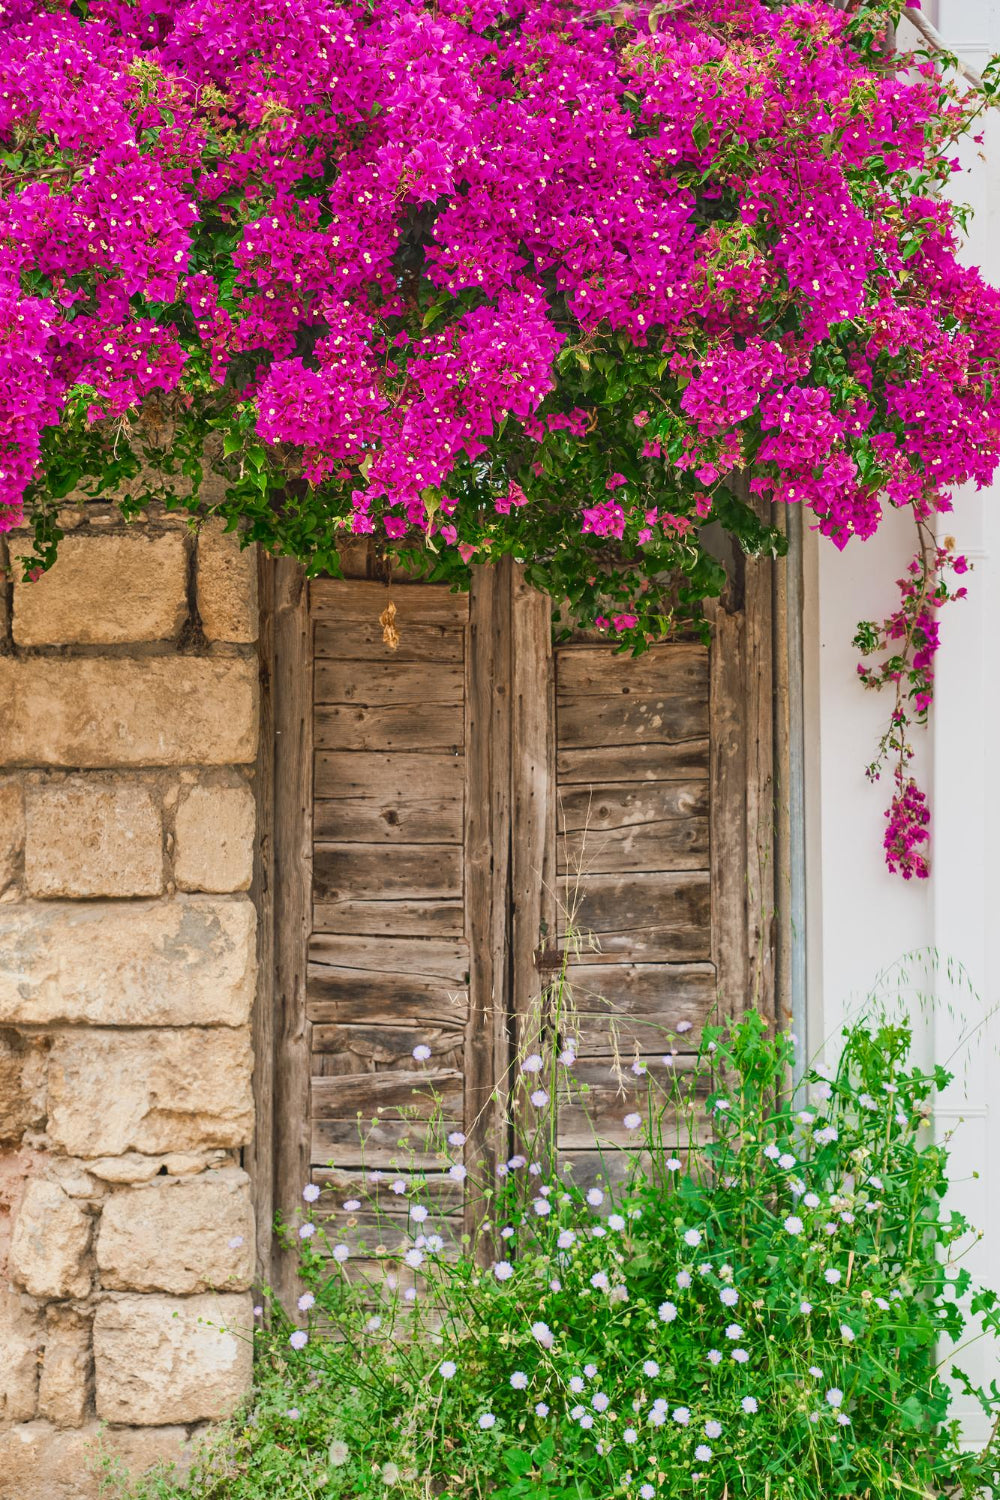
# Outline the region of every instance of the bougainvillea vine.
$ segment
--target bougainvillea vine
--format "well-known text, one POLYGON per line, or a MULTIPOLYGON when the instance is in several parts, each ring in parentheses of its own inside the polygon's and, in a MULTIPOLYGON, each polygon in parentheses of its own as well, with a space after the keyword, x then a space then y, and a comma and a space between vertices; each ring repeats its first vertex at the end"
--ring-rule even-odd
MULTIPOLYGON (((843 14, 826 0, 699 0, 594 13, 554 0, 368 0, 256 0, 0 0, 0 528, 30 522, 36 548, 27 570, 53 560, 62 498, 123 489, 133 510, 154 498, 222 514, 253 539, 334 572, 344 535, 372 535, 379 550, 454 583, 506 552, 577 618, 598 622, 634 650, 692 621, 727 581, 705 528, 722 526, 748 554, 782 552, 774 505, 805 505, 815 527, 838 547, 872 536, 888 509, 907 509, 929 536, 954 484, 990 482, 1000 456, 1000 297, 956 257, 962 213, 939 195, 954 170, 954 144, 984 103, 926 59, 895 59, 884 39, 898 2, 869 0, 843 14)), ((904 874, 924 874, 924 823, 903 761, 886 850, 904 874)), ((927 608, 906 627, 913 639, 934 619, 927 608)))

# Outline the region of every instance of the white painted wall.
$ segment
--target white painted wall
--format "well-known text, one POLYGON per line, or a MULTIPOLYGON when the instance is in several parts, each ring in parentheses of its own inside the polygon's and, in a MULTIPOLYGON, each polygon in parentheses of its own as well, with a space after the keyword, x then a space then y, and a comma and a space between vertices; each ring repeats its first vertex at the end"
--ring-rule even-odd
MULTIPOLYGON (((932 797, 932 878, 907 884, 885 872, 881 853, 882 815, 891 787, 868 785, 863 772, 888 712, 889 700, 860 688, 850 642, 857 619, 881 617, 893 600, 890 584, 913 552, 912 526, 890 517, 879 537, 838 554, 828 543, 810 536, 806 554, 807 930, 809 976, 809 1050, 814 1053, 873 988, 889 999, 900 994, 918 1019, 922 1052, 944 1062, 971 1028, 980 1030, 953 1060, 959 1077, 937 1111, 938 1134, 953 1131, 954 1201, 985 1233, 965 1264, 1000 1289, 1000 1022, 990 1018, 1000 999, 1000 739, 1000 483, 991 491, 957 496, 954 516, 942 518, 940 534, 952 533, 974 566, 967 600, 944 611, 933 726, 921 736, 915 774, 932 797), (962 965, 968 982, 948 974, 948 965, 962 965)), ((1000 110, 991 111, 985 122, 986 146, 964 148, 965 173, 954 179, 956 196, 976 207, 966 254, 1000 285, 1000 110)), ((1000 48, 1000 0, 925 0, 924 12, 939 28, 954 51, 978 69, 1000 48)), ((980 1375, 1000 1376, 998 1349, 983 1345, 963 1360, 980 1375)), ((968 1413, 969 1441, 987 1436, 977 1414, 968 1413)))

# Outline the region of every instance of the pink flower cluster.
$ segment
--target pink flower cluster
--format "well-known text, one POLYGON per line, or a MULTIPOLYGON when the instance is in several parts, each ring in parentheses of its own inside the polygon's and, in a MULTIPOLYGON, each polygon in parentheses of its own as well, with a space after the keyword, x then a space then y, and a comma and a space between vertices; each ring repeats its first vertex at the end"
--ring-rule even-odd
POLYGON ((990 480, 1000 457, 1000 296, 958 259, 954 212, 931 192, 951 171, 949 155, 972 110, 928 63, 894 65, 862 46, 857 20, 825 0, 690 0, 652 18, 646 5, 598 16, 562 0, 255 0, 88 0, 0 0, 0 530, 43 496, 54 427, 107 429, 114 444, 147 398, 225 431, 228 453, 261 447, 247 509, 262 527, 272 491, 314 498, 294 546, 329 552, 341 527, 438 549, 444 567, 508 550, 548 567, 558 586, 599 573, 608 587, 589 602, 637 640, 665 613, 654 589, 622 591, 603 560, 615 547, 656 576, 695 565, 698 529, 730 475, 748 472, 755 495, 805 506, 836 546, 874 534, 886 505, 911 507, 921 522, 949 507, 950 486, 990 480))

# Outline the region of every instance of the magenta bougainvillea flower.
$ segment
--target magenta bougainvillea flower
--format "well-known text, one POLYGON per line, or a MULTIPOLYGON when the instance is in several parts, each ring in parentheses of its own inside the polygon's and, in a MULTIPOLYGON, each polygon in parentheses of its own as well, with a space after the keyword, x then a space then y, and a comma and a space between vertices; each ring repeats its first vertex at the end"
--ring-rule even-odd
MULTIPOLYGON (((888 508, 907 508, 923 529, 921 598, 939 587, 937 549, 926 544, 953 485, 989 482, 1000 456, 1000 297, 956 254, 960 215, 939 193, 953 171, 954 142, 980 107, 925 60, 891 58, 883 40, 891 0, 868 0, 848 16, 826 1, 700 0, 598 12, 550 0, 368 0, 254 0, 0 0, 0 528, 32 522, 39 563, 55 555, 58 498, 122 485, 198 509, 206 468, 220 473, 210 504, 256 538, 330 570, 344 534, 363 534, 455 581, 504 552, 528 561, 530 579, 636 648, 692 616, 726 581, 699 532, 721 522, 749 553, 783 549, 771 506, 796 503, 838 548, 873 535, 888 508)), ((913 657, 937 646, 904 599, 903 664, 895 714, 925 711, 931 678, 913 657)))

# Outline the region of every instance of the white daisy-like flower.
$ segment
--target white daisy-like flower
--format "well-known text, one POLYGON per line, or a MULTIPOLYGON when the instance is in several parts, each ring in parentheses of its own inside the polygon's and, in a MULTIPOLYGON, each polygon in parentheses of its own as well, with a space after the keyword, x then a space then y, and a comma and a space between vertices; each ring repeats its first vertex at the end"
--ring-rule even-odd
POLYGON ((660 1427, 664 1425, 665 1419, 665 1415, 663 1411, 655 1407, 650 1412, 647 1418, 648 1424, 655 1427, 660 1427))
POLYGON ((717 1420, 713 1419, 708 1421, 704 1424, 704 1431, 706 1436, 712 1439, 716 1439, 720 1437, 722 1432, 722 1424, 717 1420))
POLYGON ((539 1054, 534 1053, 527 1056, 521 1063, 521 1070, 526 1073, 531 1074, 536 1074, 540 1073, 543 1067, 543 1059, 539 1054))
POLYGON ((604 1193, 599 1189, 594 1187, 589 1189, 586 1195, 586 1201, 591 1207, 596 1207, 603 1203, 604 1199, 604 1193))
POLYGON ((693 1023, 688 1020, 682 1020, 677 1023, 675 1030, 679 1034, 684 1034, 690 1031, 693 1027, 693 1023))
POLYGON ((571 1048, 565 1048, 560 1053, 558 1057, 559 1064, 564 1067, 572 1067, 576 1061, 576 1054, 571 1048))
POLYGON ((672 1420, 678 1425, 685 1426, 689 1424, 690 1420, 690 1411, 687 1407, 679 1406, 672 1413, 672 1420))
POLYGON ((585 1412, 579 1417, 579 1425, 582 1429, 587 1430, 592 1429, 594 1422, 594 1418, 589 1413, 585 1412))
POLYGON ((449 1167, 448 1175, 452 1180, 460 1183, 465 1181, 468 1174, 465 1166, 461 1164, 454 1164, 449 1167))
POLYGON ((801 1301, 799 1305, 800 1313, 805 1316, 809 1316, 813 1309, 812 1304, 807 1301, 801 1301))
POLYGON ((851 1420, 849 1416, 843 1412, 839 1412, 836 1419, 838 1424, 845 1427, 851 1425, 851 1420))
POLYGON ((802 1219, 795 1215, 789 1215, 784 1219, 783 1226, 786 1232, 791 1235, 796 1236, 803 1232, 804 1225, 802 1219))
POLYGON ((534 1409, 536 1415, 543 1418, 548 1416, 550 1408, 546 1403, 541 1401, 536 1403, 534 1409))
POLYGON ((306 1346, 309 1340, 308 1335, 304 1330, 294 1330, 289 1337, 288 1341, 291 1347, 296 1350, 301 1350, 306 1346))
POLYGON ((350 1249, 346 1244, 340 1243, 333 1247, 332 1255, 334 1260, 340 1264, 346 1263, 350 1256, 350 1249))
POLYGON ((530 1102, 537 1108, 543 1108, 549 1103, 549 1096, 547 1092, 541 1088, 532 1092, 530 1096, 530 1102))
POLYGON ((511 1278, 515 1272, 510 1262, 502 1260, 495 1263, 492 1268, 493 1274, 498 1281, 505 1281, 511 1278))
POLYGON ((834 1285, 840 1282, 842 1278, 842 1274, 838 1268, 828 1268, 824 1273, 824 1279, 829 1285, 834 1285))
POLYGON ((312 1237, 316 1232, 316 1226, 310 1222, 306 1222, 300 1226, 299 1233, 299 1237, 304 1240, 312 1237))
POLYGON ((726 1337, 734 1341, 740 1339, 743 1333, 742 1327, 738 1324, 734 1322, 727 1326, 725 1330, 726 1337))
POLYGON ((655 1360, 649 1359, 644 1362, 642 1367, 645 1375, 651 1379, 656 1378, 660 1372, 660 1366, 655 1360))
POLYGON ((710 1460, 712 1456, 712 1450, 707 1444, 699 1444, 695 1450, 695 1458, 700 1462, 706 1462, 710 1460))
POLYGON ((809 1367, 808 1373, 815 1379, 822 1379, 822 1370, 816 1364, 809 1367))
POLYGON ((382 1325, 382 1318, 378 1315, 374 1315, 367 1320, 365 1327, 367 1331, 374 1332, 379 1330, 382 1325))
POLYGON ((425 1258, 422 1251, 415 1248, 408 1249, 404 1256, 404 1261, 407 1266, 414 1269, 419 1268, 423 1263, 425 1258))
POLYGON ((350 1451, 347 1444, 340 1440, 333 1440, 328 1449, 328 1461, 332 1467, 340 1467, 349 1461, 350 1451))
POLYGON ((551 1205, 545 1197, 539 1197, 533 1201, 533 1210, 536 1215, 542 1217, 547 1216, 551 1211, 551 1205))
POLYGON ((597 1412, 602 1413, 607 1410, 610 1403, 610 1399, 604 1392, 599 1392, 594 1395, 592 1402, 593 1407, 597 1412))
POLYGON ((360 1199, 352 1198, 345 1201, 343 1205, 344 1210, 349 1213, 353 1213, 360 1209, 361 1205, 360 1199))
POLYGON ((407 1189, 407 1185, 405 1180, 396 1178, 391 1184, 391 1191, 396 1195, 402 1195, 406 1193, 407 1189))
POLYGON ((420 1061, 427 1061, 431 1056, 431 1048, 425 1044, 420 1044, 413 1048, 412 1055, 415 1060, 420 1061))
POLYGON ((440 1364, 438 1372, 443 1380, 451 1380, 455 1375, 457 1371, 457 1366, 455 1362, 450 1360, 445 1360, 440 1364))
POLYGON ((556 1242, 559 1249, 567 1249, 571 1247, 575 1241, 577 1236, 574 1231, 567 1229, 560 1232, 556 1242))
POLYGON ((691 1228, 685 1231, 683 1238, 685 1243, 690 1247, 697 1247, 702 1242, 702 1236, 699 1230, 691 1228))
POLYGON ((478 1419, 478 1424, 481 1429, 486 1430, 493 1428, 496 1422, 496 1418, 494 1414, 490 1412, 484 1412, 478 1419))
POLYGON ((677 1316, 677 1309, 675 1304, 668 1300, 661 1303, 658 1309, 658 1315, 661 1321, 668 1323, 673 1322, 677 1316))
POLYGON ((796 1164, 796 1159, 794 1155, 786 1152, 780 1155, 778 1159, 778 1164, 782 1169, 787 1171, 792 1169, 796 1164))
POLYGON ((845 1323, 840 1323, 840 1329, 841 1337, 846 1343, 854 1342, 856 1337, 854 1330, 850 1326, 845 1323))
POLYGON ((307 1292, 299 1297, 297 1304, 299 1311, 306 1311, 313 1307, 315 1303, 315 1297, 311 1292, 307 1292))
POLYGON ((523 1390, 527 1388, 528 1382, 528 1377, 523 1371, 514 1371, 510 1377, 510 1384, 513 1389, 518 1390, 523 1390))
POLYGON ((739 1292, 733 1287, 724 1287, 720 1293, 720 1300, 725 1307, 732 1307, 736 1306, 739 1300, 739 1292))
POLYGON ((776 1160, 780 1154, 780 1149, 775 1143, 770 1143, 762 1149, 764 1156, 771 1160, 776 1160))
POLYGON ((317 1201, 320 1196, 320 1187, 314 1184, 307 1184, 302 1191, 302 1197, 308 1204, 317 1201))
POLYGON ((804 1195, 803 1202, 807 1208, 814 1209, 820 1206, 820 1199, 818 1195, 813 1192, 809 1192, 804 1195))
POLYGON ((723 1357, 721 1351, 713 1349, 708 1352, 706 1357, 709 1363, 716 1366, 720 1363, 723 1357))
POLYGON ((500 1231, 502 1239, 509 1240, 514 1237, 515 1231, 513 1227, 509 1226, 505 1226, 500 1231))
POLYGON ((466 1142, 466 1135, 460 1131, 454 1131, 448 1134, 448 1143, 455 1147, 463 1146, 466 1142))
POLYGON ((631 1112, 624 1117, 623 1122, 624 1127, 630 1131, 637 1129, 642 1124, 641 1115, 635 1112, 631 1112))
POLYGON ((826 1391, 826 1401, 830 1406, 835 1408, 840 1406, 844 1399, 842 1390, 836 1387, 832 1387, 826 1391))
POLYGON ((608 1219, 607 1223, 609 1228, 617 1232, 624 1230, 626 1226, 626 1220, 621 1214, 611 1214, 608 1219))
POLYGON ((748 1362, 750 1357, 748 1352, 742 1348, 737 1348, 732 1351, 731 1357, 737 1364, 744 1364, 748 1362))
POLYGON ((531 1331, 532 1335, 543 1347, 551 1348, 554 1343, 554 1336, 548 1325, 542 1321, 536 1321, 531 1326, 531 1331))
POLYGON ((671 1156, 666 1161, 667 1170, 674 1174, 682 1169, 682 1163, 678 1158, 671 1156))
POLYGON ((597 1375, 597 1369, 596 1365, 592 1363, 589 1363, 584 1366, 584 1374, 587 1378, 592 1380, 597 1375))
POLYGON ((683 1270, 678 1272, 675 1278, 676 1284, 682 1290, 691 1288, 691 1277, 689 1271, 683 1270))
POLYGON ((604 1271, 598 1271, 591 1276, 590 1281, 590 1285, 598 1290, 607 1291, 609 1284, 609 1279, 607 1275, 604 1271))
POLYGON ((649 1483, 644 1483, 639 1489, 640 1500, 654 1500, 655 1494, 655 1489, 653 1485, 649 1483))
POLYGON ((576 1375, 571 1377, 568 1384, 570 1391, 575 1394, 579 1394, 583 1392, 585 1388, 585 1383, 583 1377, 576 1375))
POLYGON ((749 1415, 756 1414, 758 1410, 758 1403, 755 1397, 748 1395, 741 1399, 741 1407, 744 1412, 749 1415))
POLYGON ((635 1444, 638 1438, 638 1433, 636 1429, 632 1427, 628 1427, 623 1431, 622 1436, 623 1442, 627 1445, 631 1445, 635 1444))
POLYGON ((422 1223, 426 1221, 428 1217, 428 1210, 425 1206, 419 1205, 412 1205, 410 1211, 410 1216, 416 1223, 422 1223))

